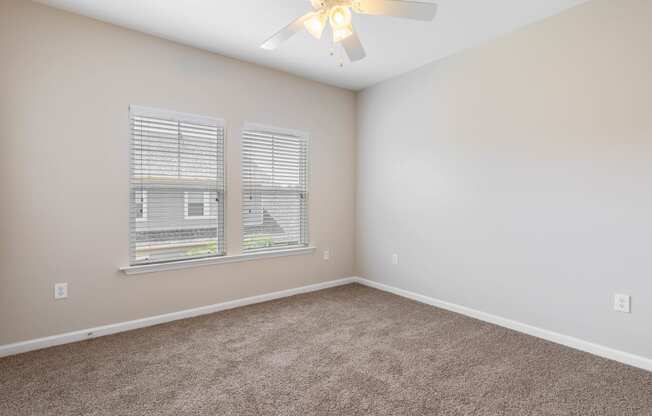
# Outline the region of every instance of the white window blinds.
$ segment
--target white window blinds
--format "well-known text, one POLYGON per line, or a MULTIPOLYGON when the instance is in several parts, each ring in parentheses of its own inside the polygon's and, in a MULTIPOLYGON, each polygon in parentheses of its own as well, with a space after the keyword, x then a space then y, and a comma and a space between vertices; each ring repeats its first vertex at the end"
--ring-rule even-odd
POLYGON ((306 135, 295 133, 275 131, 271 129, 248 124, 243 131, 242 144, 242 176, 243 196, 242 207, 243 251, 269 250, 308 245, 308 144, 306 135))
POLYGON ((130 264, 137 265, 203 257, 224 255, 226 251, 224 241, 224 126, 221 120, 141 107, 130 106, 131 147, 130 151, 130 264))

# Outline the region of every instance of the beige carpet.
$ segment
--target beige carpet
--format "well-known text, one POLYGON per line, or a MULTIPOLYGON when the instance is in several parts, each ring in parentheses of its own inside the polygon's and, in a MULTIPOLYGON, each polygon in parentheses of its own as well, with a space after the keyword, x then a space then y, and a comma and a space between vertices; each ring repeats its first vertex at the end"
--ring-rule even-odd
POLYGON ((467 415, 652 415, 652 374, 518 333, 358 285, 351 285, 332 289, 12 357, 0 359, 0 415, 467 415))

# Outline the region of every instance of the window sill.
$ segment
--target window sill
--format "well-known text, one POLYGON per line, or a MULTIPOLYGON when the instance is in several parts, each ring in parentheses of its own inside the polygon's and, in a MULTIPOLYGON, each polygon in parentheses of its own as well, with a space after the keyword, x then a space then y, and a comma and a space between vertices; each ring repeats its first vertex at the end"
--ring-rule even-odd
POLYGON ((307 247, 303 247, 280 250, 256 252, 229 256, 212 257, 206 258, 187 260, 182 260, 173 262, 141 265, 124 267, 119 269, 127 275, 132 275, 164 271, 175 270, 212 265, 239 262, 267 258, 281 257, 314 253, 316 249, 313 245, 307 247))

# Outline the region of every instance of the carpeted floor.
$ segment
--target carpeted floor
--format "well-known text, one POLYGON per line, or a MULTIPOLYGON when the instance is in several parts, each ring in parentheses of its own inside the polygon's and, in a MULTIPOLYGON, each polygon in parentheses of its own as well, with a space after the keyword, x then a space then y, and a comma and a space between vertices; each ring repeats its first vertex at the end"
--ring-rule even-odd
POLYGON ((652 415, 652 373, 640 370, 359 285, 350 285, 26 354, 0 359, 0 416, 27 415, 381 415, 652 415))

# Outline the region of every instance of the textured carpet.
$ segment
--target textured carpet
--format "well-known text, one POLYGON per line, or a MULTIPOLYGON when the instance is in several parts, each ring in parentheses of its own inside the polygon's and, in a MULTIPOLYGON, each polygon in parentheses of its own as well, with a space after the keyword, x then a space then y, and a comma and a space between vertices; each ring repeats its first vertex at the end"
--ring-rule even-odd
POLYGON ((350 285, 312 293, 21 355, 0 359, 0 415, 437 415, 652 415, 652 373, 640 370, 359 285, 350 285))

